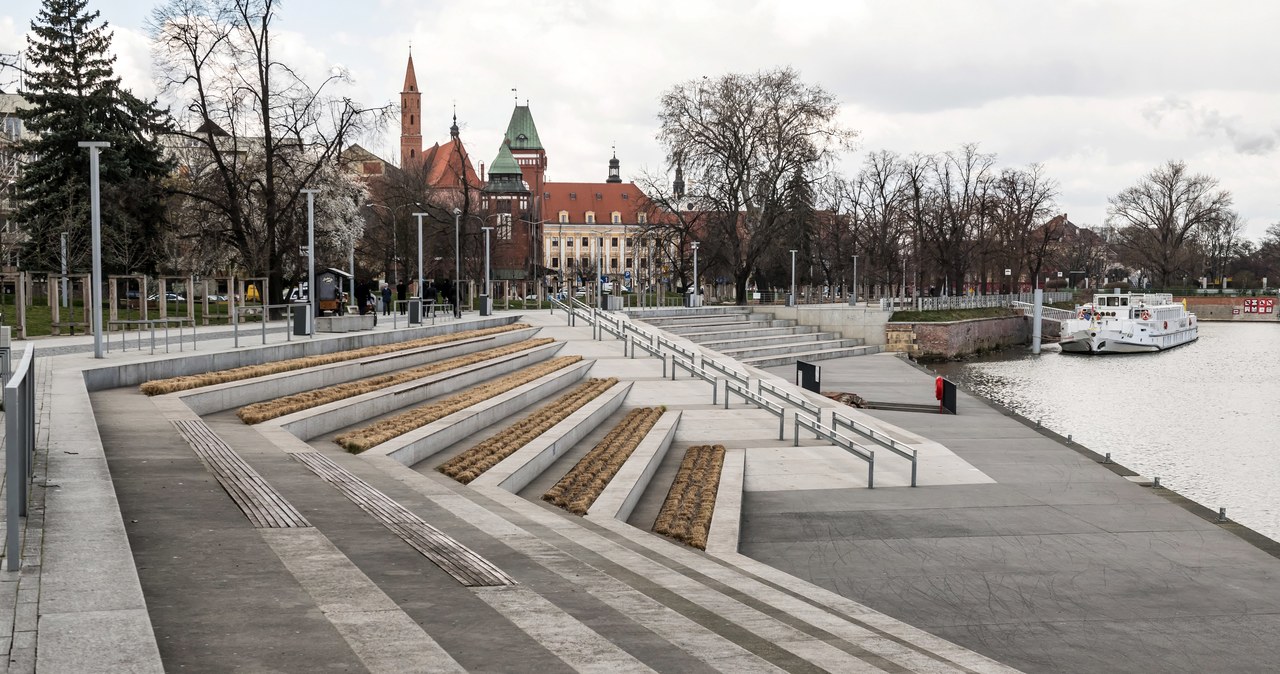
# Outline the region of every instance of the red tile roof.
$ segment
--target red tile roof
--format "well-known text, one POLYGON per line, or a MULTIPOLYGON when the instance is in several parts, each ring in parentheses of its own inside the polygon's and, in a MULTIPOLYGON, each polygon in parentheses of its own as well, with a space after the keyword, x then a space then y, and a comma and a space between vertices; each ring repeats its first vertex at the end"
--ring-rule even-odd
POLYGON ((483 186, 473 167, 466 150, 460 139, 454 138, 442 145, 437 143, 423 152, 422 158, 427 185, 432 188, 442 189, 460 188, 458 177, 465 174, 467 182, 477 189, 483 186))
POLYGON ((562 210, 568 212, 570 223, 585 223, 587 211, 594 212, 597 223, 609 223, 611 212, 618 211, 624 223, 636 223, 638 214, 644 206, 645 196, 634 183, 585 183, 547 182, 544 186, 543 215, 548 220, 557 221, 562 210))

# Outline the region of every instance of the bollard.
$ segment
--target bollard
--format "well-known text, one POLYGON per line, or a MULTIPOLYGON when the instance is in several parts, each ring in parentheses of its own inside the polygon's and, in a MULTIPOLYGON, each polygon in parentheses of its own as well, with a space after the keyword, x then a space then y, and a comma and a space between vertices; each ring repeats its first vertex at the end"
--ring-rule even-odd
POLYGON ((1159 475, 1153 478, 1153 486, 1152 484, 1153 489, 1157 489, 1161 488, 1160 479, 1159 475))
POLYGON ((1037 419, 1036 422, 1036 427, 1037 429, 1041 428, 1041 420, 1037 419))
POLYGON ((1218 513, 1217 522, 1226 522, 1227 520, 1226 511, 1226 507, 1220 507, 1218 513))
POLYGON ((1066 442, 1068 445, 1072 444, 1072 435, 1068 434, 1066 442))
POLYGON ((1112 463, 1111 458, 1111 453, 1107 452, 1105 455, 1103 463, 1108 464, 1112 463))

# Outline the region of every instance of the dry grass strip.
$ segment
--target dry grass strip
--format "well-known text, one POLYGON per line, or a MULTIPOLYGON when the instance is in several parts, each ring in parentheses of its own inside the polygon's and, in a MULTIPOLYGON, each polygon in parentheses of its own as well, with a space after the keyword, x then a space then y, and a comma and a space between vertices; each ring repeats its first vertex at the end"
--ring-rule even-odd
POLYGON ((617 378, 600 379, 592 378, 581 384, 568 393, 517 422, 500 433, 465 451, 439 466, 437 470, 463 483, 467 484, 604 392, 617 383, 617 378))
POLYGON ((194 375, 188 375, 145 382, 139 386, 143 393, 150 396, 167 394, 179 391, 302 369, 416 348, 441 344, 528 328, 528 324, 516 323, 510 325, 464 331, 403 342, 342 351, 326 354, 297 358, 194 375))
POLYGON ((460 356, 409 369, 304 392, 248 405, 239 409, 236 415, 247 424, 255 424, 285 415, 404 383, 544 345, 555 341, 550 338, 537 338, 460 356))
POLYGON ((585 515, 601 493, 665 411, 664 406, 649 408, 639 408, 631 411, 556 484, 542 498, 546 501, 579 515, 585 515))
POLYGON ((705 550, 726 448, 721 445, 691 446, 687 451, 654 525, 653 531, 685 543, 693 547, 705 550))
POLYGON ((334 441, 352 453, 358 453, 438 420, 463 409, 506 392, 582 360, 582 356, 574 355, 555 358, 523 369, 490 382, 484 383, 438 401, 418 407, 336 436, 334 441))

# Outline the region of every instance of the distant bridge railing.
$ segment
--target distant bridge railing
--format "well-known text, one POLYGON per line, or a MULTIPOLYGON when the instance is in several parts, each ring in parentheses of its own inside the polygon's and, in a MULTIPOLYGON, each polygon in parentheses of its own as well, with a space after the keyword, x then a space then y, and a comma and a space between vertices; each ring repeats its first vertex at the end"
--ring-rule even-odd
MULTIPOLYGON (((1014 302, 1022 302, 1029 303, 1034 301, 1034 293, 1017 293, 1019 294, 926 297, 890 298, 881 298, 879 307, 883 310, 915 310, 926 311, 989 308, 1009 306, 1014 302)), ((1044 303, 1067 302, 1072 301, 1074 297, 1073 293, 1064 291, 1044 292, 1044 303)))
MULTIPOLYGON (((1061 309, 1053 307, 1043 306, 1041 309, 1043 318, 1052 320, 1063 321, 1073 319, 1077 317, 1076 313, 1070 310, 1061 309)), ((1011 307, 1022 312, 1027 315, 1033 314, 1034 310, 1034 304, 1020 301, 1015 301, 1010 303, 1011 307)))

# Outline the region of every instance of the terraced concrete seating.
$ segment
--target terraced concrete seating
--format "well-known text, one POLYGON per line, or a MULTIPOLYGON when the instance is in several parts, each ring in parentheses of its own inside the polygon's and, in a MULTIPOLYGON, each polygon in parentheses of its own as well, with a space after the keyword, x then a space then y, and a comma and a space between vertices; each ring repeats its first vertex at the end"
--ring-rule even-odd
POLYGON ((772 314, 750 307, 708 307, 696 309, 662 309, 633 311, 628 314, 633 320, 642 321, 671 334, 679 336, 736 359, 743 364, 762 367, 790 364, 800 360, 811 361, 874 353, 881 349, 877 346, 865 346, 863 340, 844 338, 835 333, 822 331, 814 326, 797 325, 795 320, 776 320, 772 314))

